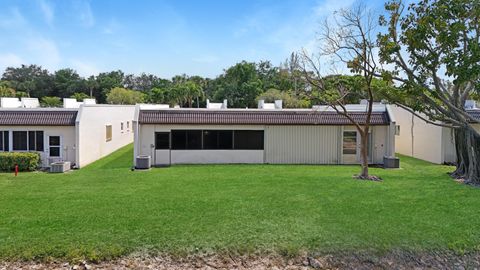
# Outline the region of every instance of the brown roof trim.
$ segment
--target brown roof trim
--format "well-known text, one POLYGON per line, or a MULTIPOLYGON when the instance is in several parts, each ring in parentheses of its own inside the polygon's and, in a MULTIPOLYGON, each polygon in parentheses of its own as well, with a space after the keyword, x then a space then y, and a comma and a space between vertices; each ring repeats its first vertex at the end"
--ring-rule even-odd
POLYGON ((77 115, 78 111, 74 110, 60 110, 56 111, 50 110, 37 110, 33 111, 15 110, 5 110, 0 112, 0 125, 23 126, 75 126, 75 122, 77 115))
MULTIPOLYGON (((310 110, 282 110, 276 111, 264 110, 246 110, 242 111, 236 110, 184 110, 167 109, 163 110, 140 110, 139 117, 139 124, 216 124, 225 125, 229 124, 236 125, 351 125, 352 123, 344 116, 332 111, 324 111, 322 112, 310 110)), ((372 112, 371 125, 388 125, 390 121, 388 114, 385 110, 384 112, 372 112)), ((366 122, 367 113, 363 112, 351 112, 350 114, 354 119, 362 124, 366 122)))

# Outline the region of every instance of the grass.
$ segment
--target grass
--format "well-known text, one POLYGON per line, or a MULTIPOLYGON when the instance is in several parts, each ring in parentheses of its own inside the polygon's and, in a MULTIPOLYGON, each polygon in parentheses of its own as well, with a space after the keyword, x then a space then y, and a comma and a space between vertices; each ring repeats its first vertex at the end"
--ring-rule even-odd
POLYGON ((181 254, 202 251, 236 252, 273 251, 283 254, 295 254, 300 251, 315 252, 364 251, 382 252, 392 250, 422 251, 437 250, 473 251, 480 249, 480 190, 454 182, 446 174, 452 167, 436 165, 406 157, 401 158, 402 169, 394 170, 371 169, 371 173, 383 177, 383 182, 360 181, 352 179, 352 175, 359 172, 358 166, 251 165, 188 165, 154 169, 143 172, 130 172, 132 147, 128 146, 81 170, 65 174, 21 173, 17 178, 10 174, 0 174, 0 259, 8 259, 87 258, 92 260, 107 259, 140 250, 181 254))

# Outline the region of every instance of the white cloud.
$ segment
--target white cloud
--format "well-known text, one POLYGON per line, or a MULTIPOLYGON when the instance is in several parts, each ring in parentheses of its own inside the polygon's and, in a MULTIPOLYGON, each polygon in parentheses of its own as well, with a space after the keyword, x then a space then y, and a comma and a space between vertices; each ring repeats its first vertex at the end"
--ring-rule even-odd
POLYGON ((7 53, 3 54, 0 54, 0 71, 2 72, 8 67, 17 67, 21 65, 21 64, 25 64, 25 61, 19 56, 13 53, 7 53))
POLYGON ((45 19, 46 23, 50 26, 52 26, 54 18, 54 8, 52 4, 46 0, 38 0, 39 5, 45 19))
POLYGON ((78 18, 81 24, 85 27, 93 27, 95 24, 95 20, 90 4, 90 2, 86 0, 81 0, 76 2, 75 1, 74 7, 78 15, 78 18))
POLYGON ((70 61, 71 67, 77 71, 79 75, 86 77, 90 76, 91 75, 95 75, 99 73, 100 72, 99 68, 95 65, 91 63, 86 62, 81 60, 75 59, 74 59, 70 61))

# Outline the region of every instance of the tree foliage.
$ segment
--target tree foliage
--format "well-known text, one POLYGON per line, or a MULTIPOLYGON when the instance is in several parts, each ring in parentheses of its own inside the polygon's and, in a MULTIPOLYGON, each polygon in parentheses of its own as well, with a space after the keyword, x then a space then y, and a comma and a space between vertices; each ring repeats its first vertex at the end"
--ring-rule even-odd
POLYGON ((132 90, 119 87, 114 87, 107 95, 106 101, 110 104, 132 105, 144 102, 145 98, 145 94, 142 93, 137 91, 132 90))
POLYGON ((455 176, 465 178, 476 183, 480 183, 480 164, 477 160, 480 155, 480 134, 473 128, 472 123, 476 122, 464 109, 465 100, 478 93, 480 78, 480 6, 478 1, 468 0, 422 0, 417 3, 411 4, 405 12, 405 5, 400 1, 392 1, 385 5, 388 15, 380 18, 380 23, 388 28, 387 32, 379 35, 380 55, 382 61, 394 65, 394 71, 388 70, 383 71, 383 77, 387 80, 396 81, 399 85, 399 91, 392 92, 390 99, 400 105, 412 108, 412 112, 422 112, 429 118, 432 123, 437 120, 443 121, 444 125, 455 129, 455 135, 458 161, 455 176))
POLYGON ((266 102, 273 102, 276 100, 282 100, 283 102, 283 107, 286 108, 307 108, 311 107, 311 105, 310 101, 306 100, 300 100, 298 99, 290 93, 286 91, 281 91, 277 89, 271 88, 258 96, 256 100, 263 100, 266 102))
POLYGON ((60 107, 62 106, 62 102, 60 98, 55 96, 45 96, 41 98, 40 102, 42 107, 60 107))

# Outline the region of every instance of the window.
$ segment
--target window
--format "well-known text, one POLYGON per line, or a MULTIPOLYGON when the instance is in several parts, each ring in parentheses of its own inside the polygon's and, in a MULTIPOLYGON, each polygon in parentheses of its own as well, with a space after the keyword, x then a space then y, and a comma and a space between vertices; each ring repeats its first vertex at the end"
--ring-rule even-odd
MULTIPOLYGON (((43 135, 43 131, 13 131, 13 147, 12 147, 14 151, 44 151, 43 135)), ((5 138, 4 141, 8 142, 8 138, 5 138)), ((8 132, 5 132, 7 135, 8 137, 8 132)))
POLYGON ((127 129, 131 128, 130 127, 130 121, 128 121, 126 122, 127 126, 127 129))
POLYGON ((399 136, 400 134, 400 125, 396 125, 395 128, 395 135, 399 136))
POLYGON ((233 149, 233 131, 231 130, 204 130, 203 133, 203 149, 233 149))
POLYGON ((9 132, 7 131, 0 131, 0 151, 5 151, 5 152, 9 151, 9 132))
POLYGON ((262 130, 235 130, 234 133, 234 149, 253 150, 263 150, 264 148, 264 131, 262 130))
POLYGON ((187 130, 171 130, 171 149, 178 150, 182 150, 203 149, 207 150, 224 149, 259 150, 263 150, 264 146, 264 132, 260 130, 187 130))
POLYGON ((124 129, 124 124, 125 123, 121 122, 121 131, 125 130, 124 129))
POLYGON ((112 140, 112 125, 106 125, 106 142, 108 142, 112 140))
POLYGON ((202 131, 200 130, 172 130, 171 135, 172 133, 172 149, 202 149, 202 131))
POLYGON ((49 136, 49 156, 52 157, 60 157, 60 148, 61 150, 60 136, 49 136))
POLYGON ((29 142, 28 146, 28 150, 31 151, 43 151, 43 131, 28 131, 28 142, 29 142))
POLYGON ((344 131, 343 134, 343 154, 354 155, 356 154, 357 144, 357 132, 355 131, 344 131))
POLYGON ((170 149, 170 133, 166 132, 156 132, 155 135, 155 149, 170 149))
POLYGON ((16 151, 27 151, 28 149, 28 132, 26 131, 13 131, 13 150, 16 151))

